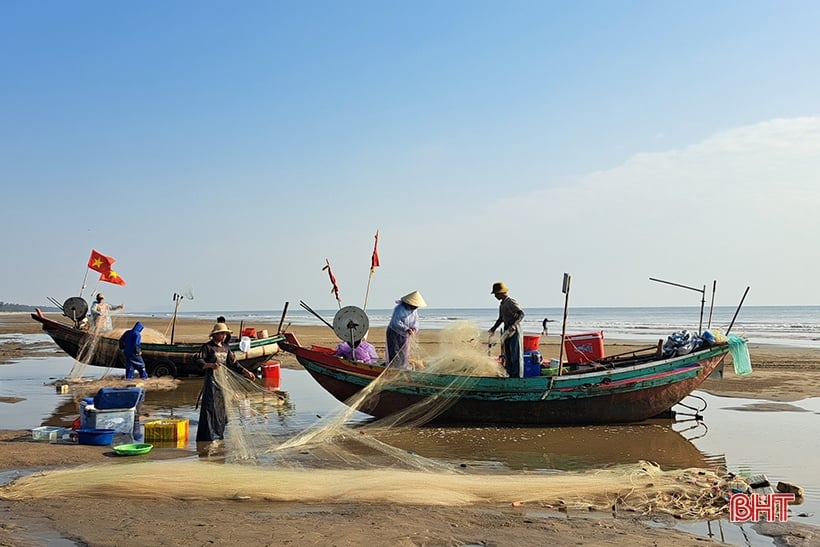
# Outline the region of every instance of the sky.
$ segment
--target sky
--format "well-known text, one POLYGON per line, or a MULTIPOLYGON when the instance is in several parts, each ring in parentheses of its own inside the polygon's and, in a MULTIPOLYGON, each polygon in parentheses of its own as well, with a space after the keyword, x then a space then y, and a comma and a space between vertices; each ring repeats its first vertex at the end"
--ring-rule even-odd
POLYGON ((820 3, 809 1, 424 1, 211 1, 69 2, 0 2, 0 178, 3 186, 0 301, 38 306, 99 290, 131 311, 174 309, 173 293, 185 294, 184 310, 276 310, 303 300, 316 310, 337 308, 324 264, 330 260, 344 305, 390 308, 400 296, 418 289, 432 308, 497 307, 489 288, 502 279, 522 307, 562 307, 562 274, 571 274, 570 306, 699 306, 700 293, 650 281, 650 277, 715 291, 715 305, 737 306, 747 286, 745 305, 820 305, 820 32, 820 3), (92 249, 113 257, 126 286, 101 283, 85 267, 92 249), (378 229, 380 265, 370 277, 371 256, 378 229))

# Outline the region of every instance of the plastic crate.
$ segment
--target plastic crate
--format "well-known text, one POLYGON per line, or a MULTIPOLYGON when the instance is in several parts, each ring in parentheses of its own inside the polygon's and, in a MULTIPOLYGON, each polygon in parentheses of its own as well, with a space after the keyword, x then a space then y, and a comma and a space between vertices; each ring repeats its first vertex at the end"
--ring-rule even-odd
POLYGON ((53 442, 61 439, 67 430, 63 427, 51 426, 43 426, 32 429, 32 439, 36 441, 40 441, 53 442))
POLYGON ((145 442, 187 442, 189 434, 189 419, 167 419, 163 420, 155 420, 144 423, 144 438, 145 442))

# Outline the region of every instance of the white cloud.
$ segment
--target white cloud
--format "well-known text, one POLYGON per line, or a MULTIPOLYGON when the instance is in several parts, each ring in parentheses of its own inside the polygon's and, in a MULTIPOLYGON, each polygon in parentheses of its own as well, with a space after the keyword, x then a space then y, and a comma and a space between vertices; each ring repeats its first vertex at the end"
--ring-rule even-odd
POLYGON ((775 120, 723 131, 684 149, 636 155, 615 168, 578 177, 574 184, 492 202, 484 209, 420 227, 414 237, 426 243, 418 249, 420 262, 406 269, 431 286, 429 300, 441 306, 493 306, 484 296, 486 285, 501 277, 516 289, 520 301, 532 306, 559 306, 561 273, 567 271, 574 275, 574 302, 582 306, 698 304, 699 296, 657 289, 647 277, 659 277, 698 287, 718 279, 718 304, 734 305, 747 284, 752 286, 748 303, 763 305, 820 303, 820 259, 816 251, 820 240, 816 211, 820 210, 820 117, 775 120))

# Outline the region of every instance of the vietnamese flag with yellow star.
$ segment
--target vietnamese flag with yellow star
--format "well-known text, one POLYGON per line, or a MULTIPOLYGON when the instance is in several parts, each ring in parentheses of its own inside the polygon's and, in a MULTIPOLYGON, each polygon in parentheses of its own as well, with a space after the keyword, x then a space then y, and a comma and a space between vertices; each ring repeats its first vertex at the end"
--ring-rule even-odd
POLYGON ((107 271, 109 272, 101 273, 100 280, 101 281, 123 286, 127 285, 126 284, 125 280, 121 278, 117 272, 113 270, 107 271))
POLYGON ((92 250, 87 267, 104 275, 111 271, 112 266, 115 261, 114 258, 104 255, 93 249, 92 250))

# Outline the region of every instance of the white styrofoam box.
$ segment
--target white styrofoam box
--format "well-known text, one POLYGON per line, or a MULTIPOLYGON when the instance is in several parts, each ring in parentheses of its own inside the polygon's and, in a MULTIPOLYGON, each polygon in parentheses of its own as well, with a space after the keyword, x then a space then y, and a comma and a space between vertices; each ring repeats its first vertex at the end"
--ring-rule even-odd
POLYGON ((111 429, 118 433, 132 434, 134 429, 135 419, 135 408, 121 409, 96 409, 93 404, 82 401, 80 418, 81 422, 81 427, 87 429, 111 429))

